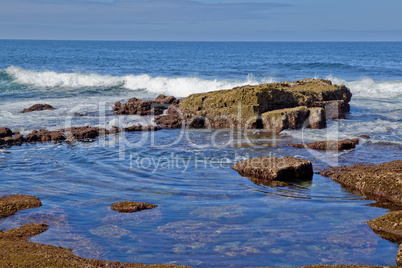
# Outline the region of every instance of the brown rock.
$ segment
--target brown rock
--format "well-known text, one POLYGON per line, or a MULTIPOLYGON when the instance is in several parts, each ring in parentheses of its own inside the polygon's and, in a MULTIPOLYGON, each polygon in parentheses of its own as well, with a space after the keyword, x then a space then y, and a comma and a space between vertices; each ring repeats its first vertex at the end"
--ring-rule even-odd
POLYGON ((346 150, 355 148, 358 143, 359 145, 359 139, 346 139, 344 140, 339 141, 331 140, 325 141, 321 141, 310 143, 304 144, 306 145, 300 144, 292 144, 291 146, 295 147, 296 148, 307 148, 315 150, 335 150, 333 151, 342 150, 346 150))
POLYGON ((10 137, 14 134, 13 133, 10 129, 5 127, 1 127, 0 130, 0 138, 9 137, 10 137))
POLYGON ((385 239, 390 240, 390 241, 398 244, 402 243, 402 211, 394 211, 396 212, 391 212, 381 217, 368 221, 367 223, 373 231, 385 239))
MULTIPOLYGON (((339 86, 333 85, 329 80, 315 79, 305 79, 294 82, 287 82, 264 84, 253 86, 248 86, 238 87, 228 90, 222 90, 204 93, 193 94, 185 98, 180 101, 179 107, 183 114, 186 121, 198 116, 205 117, 212 128, 250 128, 258 126, 257 122, 263 114, 271 111, 302 106, 311 107, 314 102, 337 100, 342 100, 348 104, 352 95, 349 90, 343 85, 339 86)), ((274 124, 274 129, 281 129, 274 124)))
POLYGON ((171 104, 177 99, 173 96, 166 96, 162 94, 160 94, 155 100, 155 102, 163 104, 171 104))
POLYGON ((161 128, 157 126, 147 125, 149 126, 135 125, 124 129, 124 131, 128 132, 143 131, 157 131, 161 129, 161 128))
POLYGON ((273 132, 278 133, 285 129, 299 129, 303 127, 303 125, 308 117, 308 109, 305 105, 300 107, 281 109, 268 112, 262 114, 261 116, 262 118, 263 128, 269 131, 273 132))
POLYGON ((159 125, 161 125, 162 128, 167 128, 174 129, 181 128, 183 124, 184 120, 177 111, 176 109, 169 107, 167 113, 167 115, 164 115, 155 117, 154 122, 159 125))
POLYGON ((370 139, 371 137, 367 135, 361 135, 358 137, 366 139, 370 139))
POLYGON ((35 130, 33 131, 25 137, 25 141, 28 142, 51 142, 49 141, 59 142, 65 140, 66 140, 66 136, 60 131, 50 131, 43 129, 38 130, 40 131, 35 130))
POLYGON ((398 266, 402 266, 402 244, 399 246, 399 250, 396 258, 396 262, 398 266))
POLYGON ((169 105, 159 103, 154 101, 145 101, 140 99, 134 98, 132 98, 122 105, 121 102, 116 102, 114 108, 113 107, 114 114, 121 115, 139 115, 143 116, 150 115, 159 115, 163 114, 163 111, 167 109, 169 105))
POLYGON ((42 205, 40 201, 37 197, 17 194, 17 195, 6 196, 0 197, 0 218, 3 218, 8 217, 22 210, 32 208, 36 208, 42 206, 42 205))
POLYGON ((313 170, 311 162, 306 160, 298 159, 291 157, 285 157, 281 158, 277 157, 270 157, 266 157, 254 158, 239 162, 232 166, 233 169, 237 171, 242 175, 265 180, 270 181, 275 180, 288 182, 289 181, 299 181, 312 180, 313 174, 313 170))
POLYGON ((130 213, 139 211, 143 210, 152 209, 157 207, 157 205, 144 203, 142 202, 124 201, 126 202, 123 202, 117 203, 111 206, 111 209, 119 212, 130 213))
POLYGON ((351 190, 356 191, 362 194, 380 201, 391 202, 402 206, 402 160, 394 161, 377 165, 356 165, 349 167, 343 166, 320 172, 321 175, 329 177, 343 186, 351 190))
POLYGON ((333 100, 329 101, 317 101, 313 102, 312 107, 320 107, 325 109, 326 117, 328 119, 344 119, 346 118, 346 114, 350 111, 350 105, 344 100, 333 100))
POLYGON ((309 113, 307 127, 315 129, 319 129, 326 128, 326 116, 325 111, 323 108, 315 107, 313 108, 309 108, 309 113))
POLYGON ((22 110, 20 113, 26 113, 36 111, 48 110, 52 110, 56 109, 52 106, 48 104, 36 104, 28 108, 22 110))
POLYGON ((100 137, 98 136, 105 137, 108 133, 109 135, 109 131, 103 128, 95 127, 85 126, 83 127, 74 127, 66 129, 61 129, 61 131, 66 133, 66 135, 67 139, 72 141, 76 140, 77 141, 92 141, 98 137, 100 137))

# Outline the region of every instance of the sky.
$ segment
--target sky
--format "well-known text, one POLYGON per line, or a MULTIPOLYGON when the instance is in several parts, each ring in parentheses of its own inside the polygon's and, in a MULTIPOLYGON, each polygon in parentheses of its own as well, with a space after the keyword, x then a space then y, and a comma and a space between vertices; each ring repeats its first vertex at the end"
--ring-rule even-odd
POLYGON ((274 0, 270 1, 258 0, 222 0, 218 1, 206 0, 0 0, 0 39, 41 39, 64 40, 124 40, 147 41, 402 41, 402 0, 274 0))

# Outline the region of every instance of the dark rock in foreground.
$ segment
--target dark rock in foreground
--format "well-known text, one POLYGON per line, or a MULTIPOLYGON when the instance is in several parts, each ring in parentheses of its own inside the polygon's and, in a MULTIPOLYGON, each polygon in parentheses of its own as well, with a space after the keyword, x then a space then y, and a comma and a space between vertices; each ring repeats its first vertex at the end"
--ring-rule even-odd
POLYGON ((157 124, 162 126, 162 128, 167 128, 174 129, 181 128, 184 122, 184 119, 177 110, 177 107, 176 109, 171 107, 169 107, 167 111, 167 115, 159 116, 155 117, 154 122, 157 124))
POLYGON ((56 109, 52 106, 48 104, 36 104, 28 108, 22 110, 20 113, 26 113, 35 111, 50 110, 54 110, 56 109))
POLYGON ((399 244, 402 243, 402 211, 394 211, 396 212, 391 212, 381 217, 368 221, 367 223, 373 231, 379 235, 383 238, 399 244))
POLYGON ((13 133, 10 129, 5 127, 1 127, 0 130, 0 138, 10 137, 14 134, 13 133))
POLYGON ((19 211, 26 209, 35 208, 42 206, 42 204, 40 200, 36 197, 27 195, 21 195, 17 194, 17 195, 6 196, 0 197, 0 218, 3 218, 8 217, 18 212, 19 211))
POLYGON ((156 208, 157 206, 158 205, 144 203, 142 202, 127 201, 123 202, 117 203, 111 206, 111 209, 119 212, 130 213, 144 210, 156 208))
POLYGON ((357 191, 362 194, 380 201, 391 202, 401 206, 402 204, 402 159, 377 165, 362 165, 360 164, 349 167, 344 166, 340 167, 336 167, 330 170, 320 172, 321 175, 329 177, 343 186, 351 190, 357 191))
POLYGON ((354 149, 359 143, 359 139, 357 138, 355 139, 347 139, 339 141, 334 140, 322 141, 304 144, 292 144, 291 146, 298 148, 307 148, 315 150, 331 150, 335 151, 342 150, 354 149))
POLYGON ((137 125, 133 125, 135 126, 131 126, 124 129, 124 131, 128 132, 145 131, 156 131, 161 130, 161 127, 149 125, 147 126, 137 125))
POLYGON ((402 266, 402 243, 399 247, 399 250, 397 255, 396 260, 398 266, 402 266))
POLYGON ((66 136, 60 131, 50 131, 43 129, 38 130, 40 131, 36 130, 33 131, 25 137, 25 141, 30 143, 35 142, 51 142, 49 141, 59 142, 65 140, 66 140, 66 136))
POLYGON ((66 133, 66 138, 71 141, 91 141, 97 138, 98 137, 104 137, 109 134, 109 131, 103 128, 95 127, 86 126, 82 127, 73 127, 65 129, 61 129, 60 131, 66 133))
POLYGON ((237 171, 242 175, 265 180, 270 181, 274 180, 281 181, 289 182, 294 181, 305 181, 312 180, 313 174, 313 170, 311 162, 306 160, 298 159, 291 157, 285 157, 281 158, 277 157, 270 157, 266 156, 268 157, 254 158, 239 162, 232 166, 233 169, 237 171))

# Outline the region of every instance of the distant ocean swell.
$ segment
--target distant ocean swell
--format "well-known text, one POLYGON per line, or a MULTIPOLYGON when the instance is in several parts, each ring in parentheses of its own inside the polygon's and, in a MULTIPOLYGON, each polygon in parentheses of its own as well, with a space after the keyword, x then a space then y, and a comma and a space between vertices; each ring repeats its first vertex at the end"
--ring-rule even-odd
MULTIPOLYGON (((50 89, 55 88, 68 90, 69 89, 92 88, 110 88, 119 87, 134 90, 145 90, 150 93, 163 93, 173 95, 179 97, 184 97, 193 93, 197 93, 232 88, 236 86, 249 85, 254 85, 264 83, 276 82, 276 79, 269 77, 262 79, 257 79, 252 75, 248 75, 244 80, 209 80, 198 77, 153 77, 147 74, 122 76, 102 75, 95 73, 59 73, 52 71, 38 71, 28 70, 15 66, 11 66, 3 70, 0 70, 0 85, 5 83, 5 80, 11 80, 11 82, 40 89, 50 89)), ((354 81, 347 81, 335 77, 329 76, 325 78, 336 84, 344 84, 350 88, 354 96, 374 98, 397 98, 402 97, 402 80, 386 81, 376 81, 370 78, 365 78, 354 81)))

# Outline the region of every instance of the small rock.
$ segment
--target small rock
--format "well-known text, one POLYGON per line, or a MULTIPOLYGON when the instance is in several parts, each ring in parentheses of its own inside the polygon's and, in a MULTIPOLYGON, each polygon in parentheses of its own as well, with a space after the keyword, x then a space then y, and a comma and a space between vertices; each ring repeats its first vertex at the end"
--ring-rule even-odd
POLYGON ((144 203, 142 202, 124 201, 126 202, 123 202, 117 203, 111 206, 111 209, 119 212, 130 213, 144 210, 156 208, 157 206, 158 205, 144 203))
POLYGON ((98 137, 100 137, 98 136, 105 137, 108 133, 109 135, 109 131, 103 128, 95 127, 86 126, 82 127, 74 127, 66 129, 62 129, 59 131, 63 132, 67 132, 66 136, 68 140, 75 141, 73 140, 82 141, 92 141, 98 137))
POLYGON ((56 109, 52 106, 48 104, 36 104, 28 108, 22 110, 20 113, 26 113, 35 111, 50 110, 54 110, 56 109))
POLYGON ((22 210, 32 208, 36 208, 42 206, 42 204, 39 198, 33 196, 16 194, 17 195, 6 196, 0 197, 0 218, 3 218, 8 217, 22 210))
POLYGON ((177 109, 169 108, 167 112, 167 115, 164 115, 155 117, 154 122, 157 124, 162 126, 162 128, 166 128, 173 129, 181 128, 184 120, 176 110, 177 109))
POLYGON ((370 139, 371 137, 367 135, 361 135, 358 137, 366 139, 370 139))
POLYGON ((304 144, 306 145, 300 144, 291 144, 292 147, 299 148, 307 148, 315 150, 334 150, 332 151, 343 150, 354 149, 359 143, 359 139, 357 138, 355 139, 347 139, 339 141, 334 140, 322 141, 321 141, 310 143, 304 144))
POLYGON ((398 266, 402 266, 402 244, 399 246, 399 250, 396 258, 396 262, 398 266))
POLYGON ((122 105, 121 102, 116 102, 114 108, 113 107, 114 114, 121 115, 138 115, 142 116, 153 115, 159 115, 163 114, 163 111, 167 109, 168 105, 153 101, 147 101, 135 98, 132 98, 122 105))
POLYGON ((173 96, 166 96, 162 94, 160 94, 155 100, 155 102, 163 104, 171 104, 177 99, 173 96))
POLYGON ((248 176, 269 181, 273 180, 284 181, 299 181, 312 180, 313 174, 313 170, 311 162, 306 160, 298 159, 291 157, 285 157, 281 158, 277 157, 270 157, 266 157, 254 158, 239 162, 232 166, 233 169, 237 171, 242 175, 248 176))
POLYGON ((14 134, 13 133, 9 128, 5 127, 1 127, 0 130, 0 138, 9 137, 10 137, 14 134))

